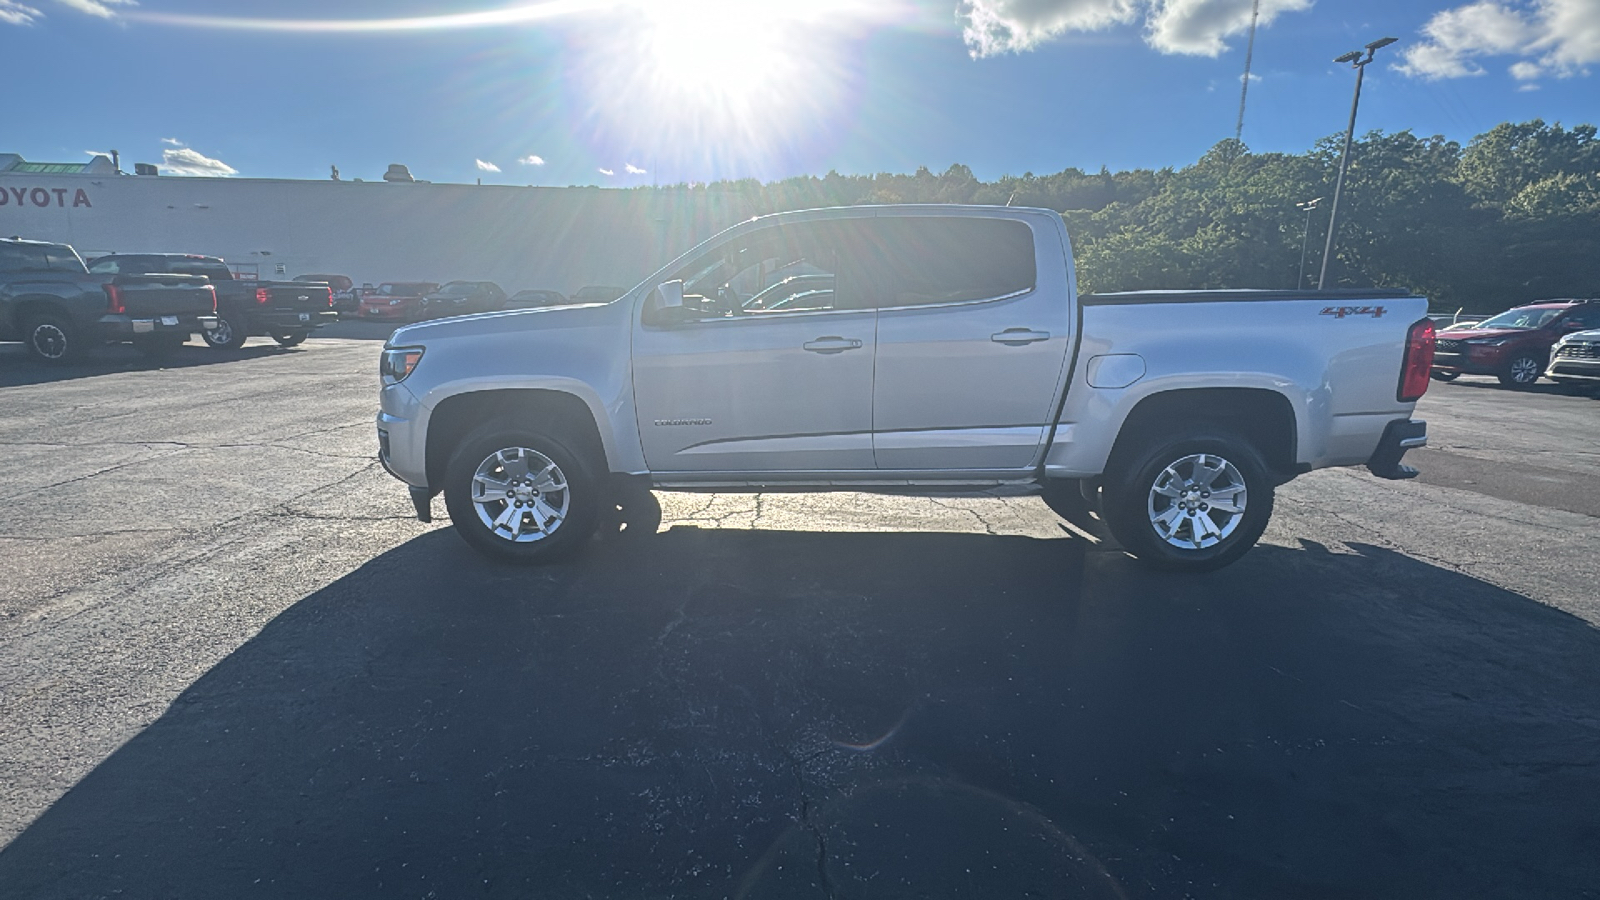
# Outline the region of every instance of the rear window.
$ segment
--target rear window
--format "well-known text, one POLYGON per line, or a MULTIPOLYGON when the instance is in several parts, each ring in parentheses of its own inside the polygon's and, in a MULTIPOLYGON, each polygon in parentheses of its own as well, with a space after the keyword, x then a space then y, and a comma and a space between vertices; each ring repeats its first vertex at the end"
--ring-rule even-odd
POLYGON ((927 217, 884 217, 862 221, 864 234, 851 252, 859 264, 850 268, 858 283, 851 286, 860 299, 851 305, 894 307, 973 301, 1001 297, 1033 289, 1036 284, 1036 265, 1032 229, 1023 222, 1003 219, 931 216, 927 217))
POLYGON ((0 272, 63 272, 81 274, 85 272, 84 264, 73 249, 67 245, 41 244, 0 243, 0 272))

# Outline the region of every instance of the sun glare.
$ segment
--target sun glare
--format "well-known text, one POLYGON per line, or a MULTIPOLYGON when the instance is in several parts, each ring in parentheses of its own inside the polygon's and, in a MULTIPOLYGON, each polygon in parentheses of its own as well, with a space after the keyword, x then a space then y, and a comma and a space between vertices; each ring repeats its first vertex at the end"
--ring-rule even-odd
POLYGON ((756 0, 667 0, 638 7, 644 19, 641 37, 645 60, 657 88, 679 100, 724 107, 751 107, 795 87, 807 56, 820 63, 826 55, 814 16, 797 16, 794 5, 756 0))

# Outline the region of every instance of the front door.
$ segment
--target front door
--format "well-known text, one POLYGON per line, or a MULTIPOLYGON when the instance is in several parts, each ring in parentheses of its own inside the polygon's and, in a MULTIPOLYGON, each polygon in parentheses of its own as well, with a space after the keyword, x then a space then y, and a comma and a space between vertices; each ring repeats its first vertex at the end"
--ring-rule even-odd
POLYGON ((871 438, 875 311, 839 308, 827 280, 837 271, 837 248, 824 225, 796 224, 749 231, 720 245, 672 276, 683 281, 686 305, 698 311, 683 321, 653 325, 637 319, 633 341, 633 371, 637 420, 646 461, 653 473, 869 471, 874 466, 871 438), (770 287, 803 276, 806 290, 769 292, 770 287))

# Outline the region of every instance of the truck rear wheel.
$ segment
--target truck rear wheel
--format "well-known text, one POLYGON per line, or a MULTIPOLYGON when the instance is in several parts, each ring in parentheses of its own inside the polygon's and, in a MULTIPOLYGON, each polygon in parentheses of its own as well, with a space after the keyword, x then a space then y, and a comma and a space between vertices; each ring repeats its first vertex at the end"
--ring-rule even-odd
POLYGON ((242 348, 248 335, 248 329, 242 318, 225 313, 218 316, 217 328, 202 331, 202 337, 206 344, 215 349, 230 351, 235 351, 242 348))
POLYGON ((287 348, 291 348, 297 346, 305 341, 309 333, 302 331, 292 332, 273 335, 273 339, 280 347, 287 348))
POLYGON ((1157 568, 1197 572, 1216 570, 1238 560, 1258 541, 1270 518, 1275 488, 1260 453, 1244 439, 1225 431, 1197 430, 1168 437, 1116 467, 1104 488, 1104 510, 1111 532, 1135 558, 1157 568))
POLYGON ((29 353, 39 360, 51 363, 69 362, 81 356, 84 349, 82 337, 76 327, 66 317, 48 313, 30 316, 24 321, 23 332, 29 353))
POLYGON ((589 463, 559 438, 505 422, 491 422, 468 434, 447 463, 444 486, 447 510, 459 535, 475 549, 495 559, 520 564, 545 563, 569 556, 594 534, 605 497, 603 481, 595 476, 589 463))

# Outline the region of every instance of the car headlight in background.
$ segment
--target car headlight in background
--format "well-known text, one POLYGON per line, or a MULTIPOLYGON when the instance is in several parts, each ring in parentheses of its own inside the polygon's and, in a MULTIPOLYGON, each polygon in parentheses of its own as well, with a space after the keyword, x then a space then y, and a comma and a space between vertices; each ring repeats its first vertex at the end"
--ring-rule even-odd
POLYGON ((1466 342, 1472 346, 1485 347, 1494 347, 1503 345, 1509 341, 1509 338, 1502 338, 1498 339, 1491 339, 1468 341, 1466 342))
POLYGON ((404 380, 415 368, 424 354, 424 349, 419 347, 384 348, 380 357, 380 374, 387 382, 396 383, 404 380))

